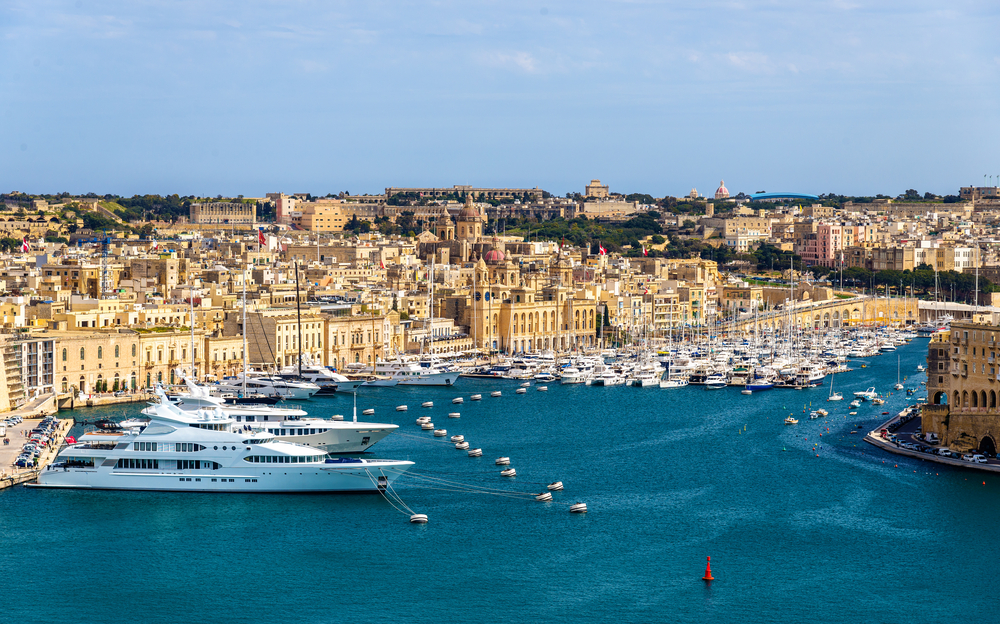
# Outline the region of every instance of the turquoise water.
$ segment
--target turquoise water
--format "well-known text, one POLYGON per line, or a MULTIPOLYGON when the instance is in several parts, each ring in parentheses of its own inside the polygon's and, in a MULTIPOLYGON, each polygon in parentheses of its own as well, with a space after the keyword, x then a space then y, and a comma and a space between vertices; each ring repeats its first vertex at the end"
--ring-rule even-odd
MULTIPOLYGON (((846 432, 857 423, 875 424, 883 411, 899 412, 907 398, 900 392, 882 406, 862 405, 858 417, 847 417, 847 401, 827 405, 828 386, 804 391, 774 390, 747 397, 734 390, 560 387, 515 396, 512 382, 462 380, 457 388, 394 388, 360 395, 358 408, 375 407, 377 418, 402 424, 401 431, 376 446, 380 456, 414 460, 416 470, 464 482, 519 491, 540 491, 540 484, 562 479, 567 489, 554 495, 559 503, 586 501, 590 514, 570 515, 566 506, 423 488, 403 478, 396 489, 411 508, 431 516, 429 525, 412 525, 378 496, 210 495, 53 491, 16 488, 0 491, 0 559, 8 581, 2 608, 5 622, 27 622, 493 622, 728 622, 738 617, 748 622, 930 622, 990 611, 997 588, 992 569, 1000 553, 994 530, 1000 480, 972 473, 885 454, 846 432), (485 452, 475 460, 420 431, 412 421, 424 414, 485 452), (492 460, 509 455, 519 477, 504 480, 492 460), (832 411, 826 419, 810 420, 801 410, 809 403, 832 411), (716 581, 708 587, 700 580, 709 554, 716 581), (781 423, 793 411, 801 420, 796 427, 781 423), (449 399, 462 395, 467 403, 453 407, 449 399), (400 403, 411 406, 407 414, 393 411, 400 403), (437 403, 431 410, 418 407, 426 399, 437 403), (485 395, 481 402, 467 401, 473 392, 485 395), (505 392, 498 400, 487 395, 495 388, 505 392)), ((868 368, 837 376, 836 387, 846 395, 872 385, 887 393, 896 378, 896 356, 892 354, 870 359, 868 368)), ((909 388, 925 377, 914 369, 925 357, 926 339, 899 349, 909 388)), ((349 396, 309 402, 307 409, 319 415, 351 412, 349 396)), ((136 412, 137 406, 80 411, 80 419, 136 412)))

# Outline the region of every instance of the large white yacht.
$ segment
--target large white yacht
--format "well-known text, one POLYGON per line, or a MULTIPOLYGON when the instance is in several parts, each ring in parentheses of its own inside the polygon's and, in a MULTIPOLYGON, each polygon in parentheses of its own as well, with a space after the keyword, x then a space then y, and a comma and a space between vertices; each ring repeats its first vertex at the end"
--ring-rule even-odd
MULTIPOLYGON (((398 428, 396 424, 335 420, 310 417, 302 410, 253 405, 226 405, 222 399, 210 396, 204 388, 185 378, 189 393, 166 397, 174 406, 186 412, 196 412, 202 409, 218 409, 245 429, 261 427, 279 439, 319 449, 327 453, 363 453, 398 428)), ((143 413, 152 416, 157 406, 144 408, 143 413)), ((165 395, 160 392, 161 402, 165 395)))
POLYGON ((248 393, 276 396, 291 400, 307 400, 320 391, 319 385, 306 381, 297 381, 284 379, 280 377, 255 374, 251 372, 250 374, 242 373, 235 376, 227 377, 213 387, 223 392, 238 393, 244 393, 244 387, 248 393))
MULTIPOLYGON (((397 360, 389 362, 377 362, 375 367, 367 366, 361 369, 361 373, 367 375, 375 375, 379 378, 386 379, 389 385, 421 385, 452 386, 459 377, 459 371, 447 370, 443 369, 429 362, 414 363, 397 360)), ((377 381, 369 383, 373 385, 384 385, 377 381)))
POLYGON ((365 492, 383 490, 411 466, 413 462, 382 459, 333 458, 314 448, 277 439, 275 435, 261 428, 248 430, 218 409, 186 412, 164 401, 152 410, 149 424, 120 431, 99 431, 82 434, 77 441, 60 452, 56 462, 40 472, 35 487, 213 492, 365 492))

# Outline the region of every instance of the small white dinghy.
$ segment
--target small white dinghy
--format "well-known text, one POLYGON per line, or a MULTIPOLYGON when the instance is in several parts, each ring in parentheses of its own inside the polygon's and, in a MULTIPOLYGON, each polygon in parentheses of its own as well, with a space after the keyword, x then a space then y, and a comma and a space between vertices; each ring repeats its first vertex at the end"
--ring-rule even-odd
POLYGON ((421 425, 423 424, 431 421, 431 418, 428 416, 423 416, 416 419, 416 424, 421 425))
POLYGON ((563 491, 563 484, 560 480, 556 482, 552 483, 547 486, 548 490, 553 491, 563 491))
POLYGON ((342 421, 344 420, 344 416, 339 414, 331 416, 331 420, 336 421, 342 421))
POLYGON ((535 496, 535 500, 542 502, 548 502, 553 500, 552 494, 548 492, 544 492, 535 496))
POLYGON ((547 386, 543 386, 545 385, 541 386, 537 386, 537 391, 543 392, 548 390, 547 386))
POLYGON ((491 392, 490 396, 496 398, 496 397, 500 397, 502 396, 502 392, 500 391, 494 391, 492 392, 491 392))
POLYGON ((510 458, 508 457, 500 457, 495 460, 495 465, 510 465, 510 458))
POLYGON ((501 476, 506 477, 515 477, 516 475, 516 470, 513 468, 509 468, 502 471, 500 472, 501 476))
POLYGON ((752 395, 753 393, 753 391, 748 389, 745 389, 741 391, 741 394, 746 395, 752 395))
POLYGON ((451 412, 453 413, 449 413, 448 416, 450 418, 460 418, 460 413, 456 412, 451 412))
POLYGON ((413 514, 410 518, 411 523, 419 524, 423 524, 428 522, 428 516, 425 514, 413 514))
POLYGON ((522 388, 518 388, 516 391, 517 394, 524 394, 527 392, 527 388, 521 387, 522 388))
POLYGON ((482 395, 480 394, 473 394, 475 395, 471 395, 470 400, 474 401, 478 401, 482 399, 482 395))
POLYGON ((469 443, 464 441, 458 443, 456 443, 455 448, 458 450, 465 450, 469 449, 469 443))
POLYGON ((471 457, 481 457, 483 453, 481 448, 475 448, 477 449, 472 449, 468 450, 468 456, 471 457))
POLYGON ((520 387, 525 388, 529 387, 531 385, 530 382, 525 382, 521 384, 520 383, 520 387))
POLYGON ((424 430, 433 430, 435 425, 431 422, 426 422, 421 424, 421 429, 424 430))
POLYGON ((363 410, 362 414, 366 416, 374 415, 375 411, 374 409, 370 408, 368 409, 363 410))
POLYGON ((586 503, 578 503, 571 505, 570 510, 571 513, 585 513, 588 511, 586 503))
POLYGON ((399 412, 404 412, 408 411, 408 406, 406 405, 400 405, 396 407, 396 411, 399 412))
POLYGON ((435 429, 432 434, 436 437, 443 437, 447 435, 447 430, 445 429, 435 429))
POLYGON ((453 405, 454 404, 460 404, 464 403, 464 399, 461 397, 457 397, 452 400, 453 405))
POLYGON ((454 435, 452 436, 451 437, 451 441, 455 443, 459 443, 464 442, 464 435, 454 435))
POLYGON ((423 402, 422 405, 423 408, 432 408, 434 404, 433 403, 432 401, 426 401, 428 402, 423 402))

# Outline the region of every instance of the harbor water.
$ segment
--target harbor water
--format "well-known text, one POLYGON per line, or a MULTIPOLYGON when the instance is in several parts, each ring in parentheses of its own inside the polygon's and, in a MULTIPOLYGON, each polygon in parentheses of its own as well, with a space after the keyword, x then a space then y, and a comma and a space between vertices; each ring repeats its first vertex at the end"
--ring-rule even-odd
MULTIPOLYGON (((871 387, 888 394, 896 380, 897 354, 881 355, 834 379, 846 400, 827 404, 829 385, 805 390, 773 390, 745 396, 736 388, 712 391, 696 386, 677 389, 548 385, 548 391, 515 395, 516 381, 463 379, 453 388, 405 387, 364 389, 358 394, 358 409, 375 408, 374 420, 400 424, 400 430, 374 447, 373 456, 414 460, 413 472, 453 482, 517 492, 540 492, 553 480, 566 484, 550 504, 479 493, 402 477, 395 490, 415 512, 429 514, 428 525, 412 525, 379 495, 234 495, 46 490, 18 487, 0 491, 0 558, 7 582, 2 611, 6 622, 407 622, 729 622, 937 622, 992 612, 997 585, 991 566, 1000 559, 994 524, 1000 510, 1000 479, 888 454, 863 443, 857 425, 865 431, 925 393, 915 367, 925 359, 927 339, 918 339, 898 350, 905 382, 917 394, 894 393, 882 407, 866 402, 848 417, 851 393, 871 387), (484 451, 474 459, 413 423, 423 415, 484 451), (508 455, 518 477, 505 480, 493 460, 508 455), (586 502, 589 514, 570 514, 567 503, 586 502), (709 555, 715 582, 701 581, 709 555), (810 420, 808 410, 823 407, 830 415, 810 420), (782 423, 792 413, 800 424, 782 423)), ((312 415, 352 414, 350 394, 305 403, 312 415)), ((133 416, 141 405, 78 410, 78 419, 133 416)))

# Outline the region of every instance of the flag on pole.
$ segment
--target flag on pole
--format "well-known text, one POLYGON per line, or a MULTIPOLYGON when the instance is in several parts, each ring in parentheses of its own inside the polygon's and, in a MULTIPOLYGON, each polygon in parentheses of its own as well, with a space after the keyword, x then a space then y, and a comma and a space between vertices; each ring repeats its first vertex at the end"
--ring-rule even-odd
POLYGON ((25 236, 22 241, 22 251, 26 253, 30 250, 30 246, 27 237, 25 236))
POLYGON ((607 255, 607 252, 603 245, 599 244, 599 255, 607 255))
POLYGON ((262 227, 258 227, 258 241, 260 245, 263 245, 267 243, 267 240, 262 227))
POLYGON ((643 244, 642 249, 643 256, 647 256, 648 254, 647 248, 643 244))
POLYGON ((151 241, 152 243, 150 249, 152 251, 157 249, 158 248, 158 244, 155 239, 156 238, 152 238, 151 241))
POLYGON ((384 261, 380 260, 380 267, 381 269, 385 269, 384 261))

